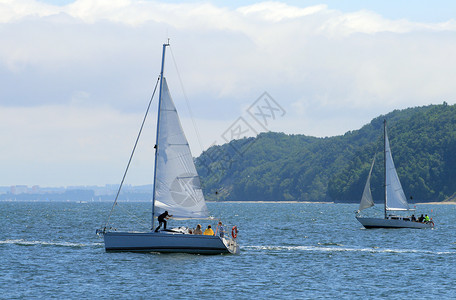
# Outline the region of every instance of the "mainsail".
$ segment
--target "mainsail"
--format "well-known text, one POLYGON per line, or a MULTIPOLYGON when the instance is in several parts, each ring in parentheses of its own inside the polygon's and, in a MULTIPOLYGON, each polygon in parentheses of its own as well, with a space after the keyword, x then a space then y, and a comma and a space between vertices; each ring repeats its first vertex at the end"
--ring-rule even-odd
POLYGON ((188 142, 183 131, 177 112, 169 91, 165 78, 163 77, 162 93, 159 115, 158 133, 157 158, 155 189, 155 208, 154 212, 155 216, 166 210, 176 218, 207 218, 209 213, 203 195, 199 178, 193 161, 188 142))
POLYGON ((361 211, 367 208, 374 206, 374 203, 371 191, 370 185, 370 181, 373 168, 373 167, 375 163, 375 155, 368 175, 368 176, 364 189, 362 196, 362 197, 358 211, 361 211))
POLYGON ((393 160, 392 156, 389 142, 387 134, 385 128, 385 148, 386 186, 386 210, 409 210, 408 202, 407 201, 399 179, 393 160))

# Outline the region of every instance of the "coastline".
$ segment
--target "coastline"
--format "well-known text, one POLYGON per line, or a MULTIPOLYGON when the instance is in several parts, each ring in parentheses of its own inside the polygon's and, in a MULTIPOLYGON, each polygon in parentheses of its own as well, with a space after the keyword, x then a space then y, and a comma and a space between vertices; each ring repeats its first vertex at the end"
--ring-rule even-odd
POLYGON ((413 205, 424 205, 428 204, 435 205, 456 205, 456 202, 452 201, 447 201, 449 202, 433 202, 417 203, 413 205))
MULTIPOLYGON (((206 200, 207 203, 271 203, 278 204, 283 203, 290 204, 294 203, 311 204, 357 204, 356 202, 348 203, 341 203, 318 201, 254 201, 250 200, 242 201, 208 201, 206 200)), ((450 201, 446 202, 431 202, 413 203, 413 205, 456 205, 456 201, 450 201)))
POLYGON ((313 204, 311 203, 320 204, 332 204, 335 202, 331 202, 311 201, 254 201, 250 200, 242 201, 210 201, 206 200, 207 203, 277 203, 286 203, 291 204, 289 203, 294 203, 313 204))

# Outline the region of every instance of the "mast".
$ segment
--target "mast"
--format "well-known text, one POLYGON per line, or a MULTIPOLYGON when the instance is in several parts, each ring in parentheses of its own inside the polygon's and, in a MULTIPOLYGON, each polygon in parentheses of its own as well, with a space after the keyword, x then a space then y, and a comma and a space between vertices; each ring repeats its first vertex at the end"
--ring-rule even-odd
POLYGON ((153 189, 152 210, 152 230, 154 230, 154 223, 155 205, 155 201, 156 179, 157 167, 158 147, 159 147, 158 143, 159 139, 160 115, 160 111, 162 99, 163 77, 164 70, 165 54, 166 47, 169 46, 169 39, 167 44, 163 44, 163 46, 162 59, 160 77, 159 99, 158 108, 157 129, 156 137, 155 152, 154 174, 153 189))
POLYGON ((384 119, 384 208, 385 220, 387 217, 387 186, 386 169, 386 133, 386 119, 384 119))

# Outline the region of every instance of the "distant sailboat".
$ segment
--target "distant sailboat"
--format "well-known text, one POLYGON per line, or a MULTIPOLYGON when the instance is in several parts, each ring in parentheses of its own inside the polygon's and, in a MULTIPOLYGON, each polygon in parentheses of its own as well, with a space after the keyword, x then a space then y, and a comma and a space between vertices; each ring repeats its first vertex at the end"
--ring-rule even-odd
POLYGON ((410 209, 399 179, 392 156, 386 129, 386 119, 384 122, 384 184, 385 188, 384 195, 384 218, 374 218, 362 217, 358 214, 363 210, 375 205, 372 196, 370 186, 370 181, 373 168, 375 161, 375 156, 372 163, 365 186, 356 218, 365 228, 430 228, 434 227, 433 221, 425 222, 419 222, 414 220, 410 217, 406 217, 397 215, 393 215, 389 212, 396 211, 415 211, 410 209))
POLYGON ((160 81, 155 159, 155 167, 153 188, 152 219, 152 232, 128 232, 108 231, 107 226, 97 231, 104 236, 105 250, 110 251, 171 252, 205 254, 238 253, 239 249, 236 239, 236 233, 230 238, 227 233, 223 236, 191 234, 188 228, 184 228, 154 232, 154 218, 166 211, 175 218, 190 219, 197 219, 208 218, 209 214, 202 191, 199 179, 190 150, 189 145, 184 133, 174 104, 169 91, 166 80, 163 74, 166 47, 170 44, 164 44, 163 49, 160 81))

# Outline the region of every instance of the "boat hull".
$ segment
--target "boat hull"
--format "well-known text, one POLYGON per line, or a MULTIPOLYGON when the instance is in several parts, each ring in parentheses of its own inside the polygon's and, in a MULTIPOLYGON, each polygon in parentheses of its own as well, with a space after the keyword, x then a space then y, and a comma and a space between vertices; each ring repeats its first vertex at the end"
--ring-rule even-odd
POLYGON ((239 247, 235 240, 222 238, 217 236, 200 235, 196 235, 168 232, 106 232, 104 235, 105 251, 151 252, 172 253, 212 254, 216 254, 231 253, 235 254, 239 252, 239 247))
POLYGON ((435 224, 431 223, 424 223, 407 220, 401 219, 393 219, 375 218, 371 218, 355 217, 366 229, 377 228, 415 228, 419 229, 426 228, 433 228, 435 224))

